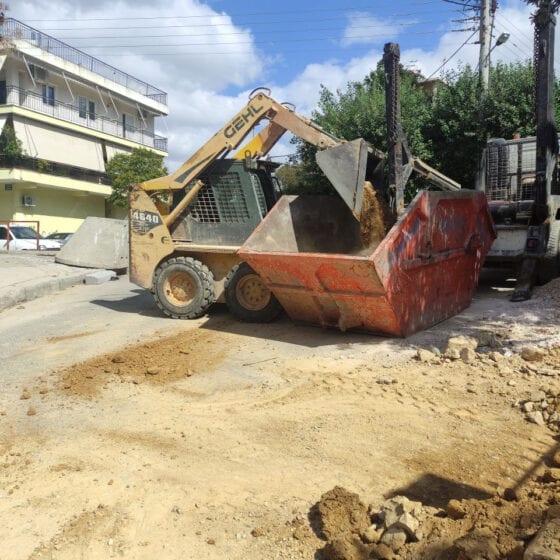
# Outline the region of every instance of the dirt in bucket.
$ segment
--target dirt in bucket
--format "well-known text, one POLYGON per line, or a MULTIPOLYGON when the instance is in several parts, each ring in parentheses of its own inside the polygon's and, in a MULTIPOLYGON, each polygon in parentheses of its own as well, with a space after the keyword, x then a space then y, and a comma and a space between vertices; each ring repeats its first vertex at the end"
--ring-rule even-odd
POLYGON ((369 181, 365 181, 360 219, 360 234, 361 240, 365 249, 370 252, 383 240, 389 230, 396 222, 388 205, 382 198, 369 181))

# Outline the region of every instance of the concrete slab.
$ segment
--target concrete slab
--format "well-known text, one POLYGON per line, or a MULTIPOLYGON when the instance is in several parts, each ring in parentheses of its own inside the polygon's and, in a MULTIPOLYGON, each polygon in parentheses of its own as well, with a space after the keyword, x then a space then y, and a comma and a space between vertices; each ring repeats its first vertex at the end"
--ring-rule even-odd
POLYGON ((123 271, 128 267, 128 220, 119 220, 106 218, 88 217, 65 245, 61 249, 55 257, 57 263, 74 266, 123 271))
POLYGON ((84 279, 84 283, 87 284, 98 285, 109 281, 117 277, 116 273, 111 270, 99 270, 85 275, 84 279))

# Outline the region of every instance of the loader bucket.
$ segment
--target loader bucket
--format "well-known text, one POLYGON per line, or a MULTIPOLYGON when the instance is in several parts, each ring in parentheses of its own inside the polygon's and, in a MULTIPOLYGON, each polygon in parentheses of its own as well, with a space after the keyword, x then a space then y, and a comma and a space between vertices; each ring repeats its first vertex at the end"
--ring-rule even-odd
POLYGON ((316 153, 316 160, 319 166, 356 218, 359 220, 362 206, 364 183, 366 179, 376 184, 376 178, 368 176, 376 171, 382 160, 370 153, 370 146, 362 139, 357 139, 316 153))
POLYGON ((495 237, 495 231, 483 193, 471 191, 454 192, 423 192, 418 195, 391 229, 377 244, 364 246, 359 225, 340 198, 332 196, 283 196, 237 253, 259 274, 294 321, 329 327, 358 330, 404 337, 442 321, 468 307, 477 284, 483 261, 495 237))

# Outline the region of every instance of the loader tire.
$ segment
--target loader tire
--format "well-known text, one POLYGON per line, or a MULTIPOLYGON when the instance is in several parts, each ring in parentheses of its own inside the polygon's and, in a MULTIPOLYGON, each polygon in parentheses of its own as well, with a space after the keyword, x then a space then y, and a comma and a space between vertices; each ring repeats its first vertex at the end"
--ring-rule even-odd
POLYGON ((211 272, 203 263, 190 257, 180 257, 168 258, 160 264, 155 271, 153 281, 155 301, 164 314, 176 319, 194 319, 203 315, 216 299, 214 278, 211 272))
POLYGON ((230 312, 239 320, 246 322, 259 323, 270 322, 280 314, 282 307, 276 298, 264 284, 258 274, 245 262, 241 263, 232 268, 226 278, 225 285, 225 299, 230 312))
POLYGON ((538 265, 537 274, 537 281, 539 285, 545 284, 560 275, 560 220, 557 220, 551 223, 548 242, 546 252, 544 256, 538 265))

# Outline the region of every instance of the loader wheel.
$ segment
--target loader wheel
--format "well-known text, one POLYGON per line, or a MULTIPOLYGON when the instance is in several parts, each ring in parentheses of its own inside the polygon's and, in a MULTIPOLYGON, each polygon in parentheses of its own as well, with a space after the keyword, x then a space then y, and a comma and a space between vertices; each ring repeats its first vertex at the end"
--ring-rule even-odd
POLYGON ((225 286, 225 299, 231 313, 239 320, 246 322, 270 322, 280 314, 282 307, 276 298, 264 284, 258 274, 246 263, 242 262, 231 269, 226 279, 225 286))
POLYGON ((162 262, 155 271, 153 283, 155 300, 159 308, 168 316, 179 319, 192 319, 202 316, 216 298, 214 279, 210 270, 201 262, 190 257, 173 257, 162 262))
POLYGON ((545 255, 539 263, 537 271, 537 278, 538 284, 543 285, 560 275, 560 220, 555 220, 550 227, 549 238, 545 255))

